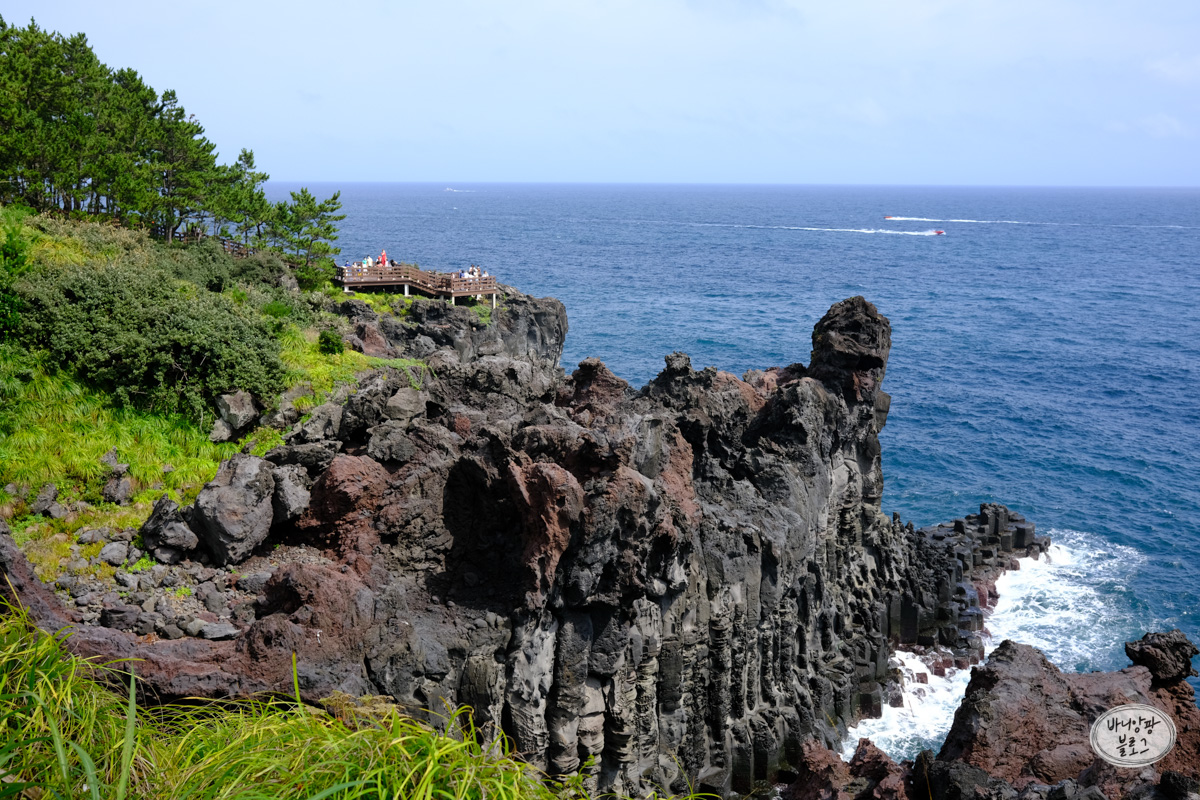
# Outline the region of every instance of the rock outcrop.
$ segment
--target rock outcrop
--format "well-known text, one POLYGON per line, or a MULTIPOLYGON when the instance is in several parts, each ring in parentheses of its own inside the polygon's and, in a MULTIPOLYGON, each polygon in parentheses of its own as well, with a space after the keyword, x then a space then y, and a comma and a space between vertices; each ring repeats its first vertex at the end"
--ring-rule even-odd
POLYGON ((805 742, 803 765, 796 780, 784 792, 785 800, 815 797, 846 799, 893 798, 948 800, 985 797, 1046 800, 1050 798, 1180 800, 1194 796, 1200 788, 1200 713, 1190 684, 1191 660, 1198 650, 1179 630, 1147 634, 1139 641, 1125 644, 1134 666, 1112 673, 1063 673, 1050 663, 1033 647, 1004 640, 991 654, 985 666, 976 667, 941 752, 924 751, 914 762, 895 763, 864 739, 849 766, 814 741, 805 742), (1096 756, 1089 743, 1090 725, 1108 709, 1131 703, 1149 704, 1168 714, 1179 734, 1174 749, 1151 767, 1119 769, 1096 756))
MULTIPOLYGON (((68 641, 81 654, 143 659, 138 676, 162 696, 238 696, 257 691, 290 691, 292 652, 298 653, 300 690, 313 701, 334 692, 389 695, 410 711, 436 721, 449 703, 473 706, 477 725, 502 729, 531 761, 553 773, 573 772, 591 760, 588 784, 595 791, 640 794, 657 787, 743 793, 786 763, 801 763, 806 741, 834 744, 854 720, 881 710, 892 643, 945 646, 963 665, 983 652, 978 633, 992 581, 1016 557, 1044 546, 1024 518, 994 504, 949 525, 919 530, 883 515, 879 440, 891 401, 881 388, 890 347, 890 323, 860 296, 836 304, 816 326, 810 363, 733 376, 671 353, 660 376, 638 391, 591 358, 567 378, 557 366, 567 325, 561 304, 508 292, 488 326, 467 309, 417 300, 406 320, 378 316, 354 300, 342 306, 364 345, 427 361, 430 374, 388 368, 360 377, 356 391, 318 406, 264 459, 236 455, 188 510, 159 506, 143 535, 161 561, 188 559, 148 582, 140 615, 100 589, 70 587, 71 610, 25 576, 15 586, 38 595, 42 624, 57 628, 91 615, 112 627, 83 626, 68 641), (195 587, 192 610, 168 623, 159 588, 168 580, 195 587), (187 531, 199 540, 186 554, 187 531)), ((4 550, 5 569, 23 574, 19 559, 4 550)), ((878 759, 868 752, 862 770, 875 775, 878 759)))

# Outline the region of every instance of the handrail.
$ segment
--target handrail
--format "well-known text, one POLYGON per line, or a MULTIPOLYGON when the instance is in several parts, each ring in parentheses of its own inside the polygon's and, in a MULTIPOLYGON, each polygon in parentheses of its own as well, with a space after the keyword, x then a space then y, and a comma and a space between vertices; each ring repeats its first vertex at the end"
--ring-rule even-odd
POLYGON ((464 278, 454 273, 444 273, 422 270, 411 264, 391 264, 366 266, 356 264, 349 266, 338 266, 335 280, 340 283, 365 285, 374 284, 405 285, 433 294, 490 294, 497 292, 497 282, 494 276, 464 278))

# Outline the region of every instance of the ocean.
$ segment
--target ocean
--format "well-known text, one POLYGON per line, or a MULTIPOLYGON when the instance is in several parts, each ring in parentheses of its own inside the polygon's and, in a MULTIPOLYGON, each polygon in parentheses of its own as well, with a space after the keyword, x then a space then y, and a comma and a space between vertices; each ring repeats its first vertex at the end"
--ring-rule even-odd
MULTIPOLYGON (((341 261, 387 254, 438 271, 478 264, 525 293, 560 298, 570 318, 563 367, 595 355, 636 388, 659 372, 667 352, 685 350, 697 369, 709 365, 732 372, 809 361, 812 325, 838 300, 862 294, 892 321, 893 346, 883 387, 893 398, 883 433, 884 509, 920 526, 963 516, 983 502, 1002 502, 1023 513, 1057 541, 1049 560, 1005 576, 999 606, 987 623, 995 644, 1005 637, 1041 647, 1061 670, 1081 671, 1127 667, 1122 644, 1151 630, 1178 628, 1200 641, 1200 190, 901 187, 385 184, 307 184, 319 198, 342 191, 341 261)), ((906 705, 852 731, 848 747, 862 734, 898 758, 941 743, 968 677, 963 673, 908 692, 906 705)), ((276 200, 299 186, 274 182, 268 191, 276 200)))

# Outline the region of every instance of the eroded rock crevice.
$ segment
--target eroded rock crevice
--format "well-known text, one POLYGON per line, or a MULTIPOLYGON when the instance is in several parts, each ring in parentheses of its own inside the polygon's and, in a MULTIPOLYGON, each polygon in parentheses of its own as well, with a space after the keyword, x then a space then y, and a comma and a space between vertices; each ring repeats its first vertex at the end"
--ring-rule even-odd
MULTIPOLYGON (((685 354, 669 354, 663 373, 637 391, 592 358, 567 377, 557 365, 568 324, 561 303, 511 293, 489 326, 464 309, 419 300, 404 323, 346 303, 363 348, 425 359, 431 369, 418 387, 403 369, 361 375, 357 388, 290 421, 285 445, 260 458, 236 456, 188 509, 164 500, 141 533, 159 561, 213 585, 214 607, 179 623, 134 609, 79 628, 69 641, 80 654, 145 659, 139 676, 163 696, 234 696, 291 689, 291 653, 297 652, 302 692, 314 700, 334 691, 390 695, 411 712, 436 721, 448 705, 471 704, 478 723, 502 729, 531 761, 551 772, 573 772, 593 758, 589 784, 594 791, 641 795, 657 787, 739 793, 805 759, 812 742, 833 746, 858 717, 880 713, 888 695, 890 648, 898 643, 944 646, 963 665, 983 655, 978 630, 998 572, 1047 544, 1021 516, 994 504, 946 526, 917 530, 883 514, 879 434, 891 406, 882 386, 890 347, 890 323, 861 296, 837 303, 815 327, 810 363, 736 375, 693 367, 685 354)), ((0 557, 22 598, 48 628, 81 623, 82 616, 33 579, 9 538, 0 536, 0 557)))

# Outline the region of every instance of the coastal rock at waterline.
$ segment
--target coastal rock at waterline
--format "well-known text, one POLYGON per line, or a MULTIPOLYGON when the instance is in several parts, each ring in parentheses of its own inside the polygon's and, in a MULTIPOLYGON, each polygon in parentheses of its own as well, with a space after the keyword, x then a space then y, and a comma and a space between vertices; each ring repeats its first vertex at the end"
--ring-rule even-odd
MULTIPOLYGON (((302 695, 314 700, 334 692, 389 695, 403 708, 436 724, 447 703, 471 705, 478 724, 494 723, 533 764, 558 773, 594 760, 588 790, 641 796, 658 787, 747 792, 797 758, 804 740, 835 744, 849 724, 882 708, 891 645, 902 641, 943 645, 965 663, 982 650, 977 628, 995 576, 1031 547, 1032 526, 1002 507, 989 505, 955 525, 919 530, 883 515, 879 432, 889 409, 882 383, 890 344, 889 322, 863 297, 837 303, 814 332, 812 363, 756 372, 746 381, 675 354, 653 382, 636 391, 592 359, 567 378, 557 366, 567 322, 560 303, 513 294, 508 288, 490 326, 466 309, 415 300, 404 323, 379 321, 399 353, 426 337, 439 347, 428 359, 423 413, 401 426, 383 412, 409 378, 390 368, 360 376, 357 391, 323 405, 263 462, 243 454, 226 463, 185 518, 222 565, 249 553, 276 521, 274 465, 299 464, 313 480, 308 508, 280 535, 280 566, 263 585, 246 628, 232 640, 202 640, 202 625, 176 624, 193 634, 175 641, 137 642, 120 631, 85 626, 67 642, 78 654, 144 658, 138 676, 162 695, 240 696, 257 691, 291 691, 293 651, 302 695), (370 444, 385 425, 389 454, 370 444)), ((214 578, 198 564, 188 573, 199 583, 214 578)), ((51 626, 78 612, 60 607, 51 626)))
POLYGON ((212 554, 216 564, 221 565, 240 562, 250 555, 254 548, 265 539, 270 530, 274 514, 273 500, 275 489, 274 467, 263 459, 239 453, 228 461, 222 463, 215 478, 200 491, 192 512, 192 519, 196 526, 196 532, 212 554))
POLYGON ((1192 667, 1192 658, 1200 652, 1181 630, 1176 629, 1165 633, 1153 632, 1145 634, 1140 641, 1125 643, 1125 652, 1134 664, 1148 668, 1156 684, 1167 684, 1180 681, 1198 674, 1192 667))
POLYGON ((1112 799, 1155 785, 1167 770, 1188 779, 1200 779, 1200 714, 1192 688, 1185 679, 1190 673, 1190 655, 1197 650, 1178 630, 1167 634, 1153 633, 1127 646, 1133 654, 1163 666, 1158 680, 1149 667, 1138 664, 1112 673, 1062 673, 1036 649, 1008 641, 1002 642, 983 667, 976 667, 937 761, 967 763, 1019 790, 1033 784, 1053 784, 1070 779, 1083 787, 1095 786, 1112 799), (1108 708, 1129 703, 1142 703, 1158 707, 1173 719, 1179 736, 1174 749, 1160 762, 1141 770, 1117 769, 1095 756, 1089 744, 1090 725, 1108 708))

